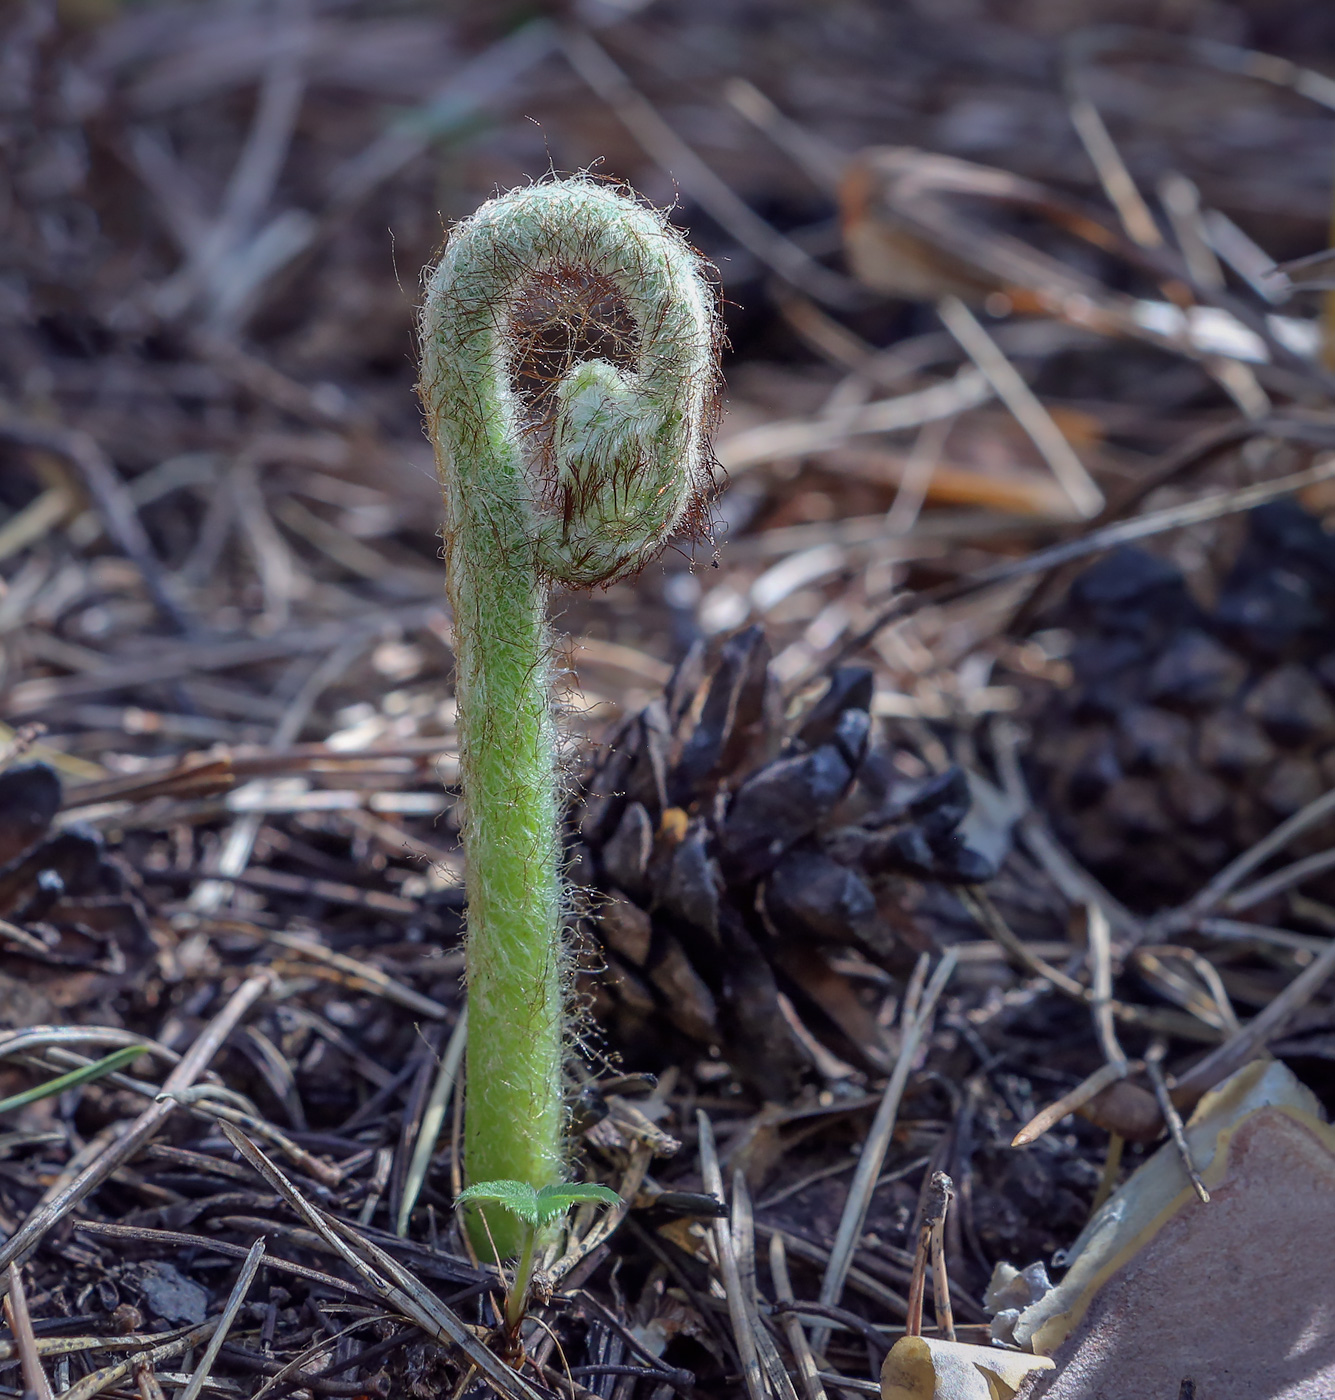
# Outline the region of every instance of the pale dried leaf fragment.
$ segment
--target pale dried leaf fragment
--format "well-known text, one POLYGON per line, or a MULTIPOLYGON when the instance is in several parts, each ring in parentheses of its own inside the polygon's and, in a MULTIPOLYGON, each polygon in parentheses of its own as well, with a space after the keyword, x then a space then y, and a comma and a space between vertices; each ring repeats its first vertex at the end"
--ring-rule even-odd
MULTIPOLYGON (((1282 1062, 1257 1060, 1205 1095, 1185 1130, 1190 1152, 1212 1199, 1200 1203, 1173 1144, 1164 1145, 1098 1211, 1070 1254, 1064 1280, 1011 1320, 999 1310, 992 1327, 1009 1320, 1014 1341, 1053 1357, 1058 1369, 1033 1387, 1046 1400, 1138 1400, 1175 1393, 1186 1378, 1197 1395, 1272 1400, 1324 1400, 1335 1393, 1335 1339, 1330 1325, 1335 1269, 1329 1242, 1335 1238, 1335 1129, 1323 1121, 1319 1100, 1282 1062)), ((1015 1282, 998 1276, 993 1302, 1015 1282)))
POLYGON ((1030 1374, 1055 1368, 1050 1358, 985 1346, 917 1336, 903 1336, 895 1344, 883 1362, 880 1379, 882 1400, 1011 1400, 1030 1374))
MULTIPOLYGON (((1014 1342, 1050 1355, 1077 1326, 1102 1287, 1145 1248, 1196 1197, 1176 1148, 1168 1142, 1143 1164, 1091 1219, 1069 1252, 1067 1270, 1062 1282, 1021 1313, 1014 1326, 1014 1342)), ((1226 1177, 1231 1141, 1244 1122, 1262 1109, 1274 1108, 1312 1126, 1312 1132, 1330 1134, 1320 1123, 1320 1108, 1315 1096, 1281 1062, 1258 1060, 1249 1063, 1203 1097, 1184 1131, 1189 1150, 1207 1186, 1212 1190, 1226 1177)))

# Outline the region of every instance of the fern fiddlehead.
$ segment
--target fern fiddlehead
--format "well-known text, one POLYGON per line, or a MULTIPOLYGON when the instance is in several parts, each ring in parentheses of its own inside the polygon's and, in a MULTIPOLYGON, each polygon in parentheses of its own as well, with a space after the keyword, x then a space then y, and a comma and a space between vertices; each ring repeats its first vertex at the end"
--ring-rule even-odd
MULTIPOLYGON (((465 1168, 470 1181, 517 1180, 540 1188, 561 1179, 564 1158, 562 1093, 564 980, 558 784, 545 603, 550 585, 587 586, 610 582, 642 567, 698 500, 709 471, 707 431, 716 388, 717 328, 714 297, 698 258, 659 214, 606 185, 579 177, 520 189, 488 202, 456 229, 427 281, 421 324, 421 394, 444 495, 447 586, 453 608, 467 890, 469 1015, 465 1168), (563 319, 568 345, 555 373, 544 331, 563 319), (620 351, 581 360, 570 348, 573 337, 620 351)), ((513 1242, 496 1237, 496 1251, 504 1256, 513 1242)))

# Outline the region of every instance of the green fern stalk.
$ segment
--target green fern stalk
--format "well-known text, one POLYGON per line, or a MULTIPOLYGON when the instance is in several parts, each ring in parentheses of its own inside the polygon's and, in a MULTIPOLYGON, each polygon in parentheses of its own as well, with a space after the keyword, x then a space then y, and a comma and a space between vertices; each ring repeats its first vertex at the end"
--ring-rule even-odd
MULTIPOLYGON (((455 229, 427 282, 422 321, 422 396, 444 496, 448 591, 453 606, 468 905, 468 1025, 465 1166, 470 1181, 513 1180, 541 1188, 562 1180, 564 1164, 562 1082, 565 982, 558 783, 545 606, 550 584, 585 586, 610 582, 643 566, 694 502, 708 474, 707 426, 716 386, 716 321, 713 295, 696 256, 659 214, 603 184, 582 178, 534 185, 490 201, 455 229), (598 358, 570 365, 543 397, 522 394, 515 377, 527 368, 519 327, 553 281, 577 287, 592 280, 613 289, 631 315, 636 343, 624 368, 598 358)), ((520 1242, 517 1229, 492 1220, 497 1253, 509 1255, 520 1242)), ((480 1252, 491 1250, 473 1227, 480 1252)))

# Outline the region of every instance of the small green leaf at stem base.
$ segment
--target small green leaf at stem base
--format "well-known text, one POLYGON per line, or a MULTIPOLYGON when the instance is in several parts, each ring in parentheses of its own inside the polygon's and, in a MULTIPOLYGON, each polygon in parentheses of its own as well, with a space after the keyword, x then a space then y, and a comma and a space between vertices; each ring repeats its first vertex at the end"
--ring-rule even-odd
POLYGON ((460 1193, 456 1200, 456 1206, 472 1203, 480 1207, 494 1203, 532 1229, 539 1229, 565 1214, 576 1205, 590 1202, 613 1206, 621 1204, 621 1197, 608 1187, 592 1183, 557 1183, 537 1190, 527 1183, 510 1180, 476 1183, 460 1193))
MULTIPOLYGON (((479 1182, 462 1191, 456 1199, 456 1206, 472 1204, 482 1211, 489 1204, 496 1205, 516 1218, 523 1227, 516 1255, 518 1262, 506 1298, 506 1321, 513 1334, 524 1317, 540 1233, 543 1228, 578 1204, 590 1202, 613 1206, 621 1203, 621 1197, 608 1187, 592 1183, 556 1183, 537 1189, 526 1183, 512 1180, 479 1182)), ((486 1221, 487 1233, 491 1234, 491 1223, 486 1221)))
POLYGON ((527 1225, 535 1228, 540 1222, 538 1191, 529 1184, 511 1180, 502 1180, 475 1184, 462 1191, 456 1200, 456 1206, 472 1202, 479 1204, 497 1204, 527 1225))
POLYGON ((545 1224, 565 1213, 578 1204, 593 1202, 613 1206, 621 1204, 621 1197, 609 1187, 591 1183, 560 1184, 543 1187, 536 1194, 536 1201, 539 1225, 545 1224))

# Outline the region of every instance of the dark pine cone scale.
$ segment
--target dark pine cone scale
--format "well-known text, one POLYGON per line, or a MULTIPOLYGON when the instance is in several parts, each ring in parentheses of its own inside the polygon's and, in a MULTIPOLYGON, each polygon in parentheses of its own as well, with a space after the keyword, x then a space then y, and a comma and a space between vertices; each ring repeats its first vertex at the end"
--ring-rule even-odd
POLYGON ((835 961, 852 957, 874 978, 901 977, 934 939, 920 913, 925 891, 990 878, 994 869, 959 833, 971 801, 963 772, 904 774, 894 751, 877 740, 870 710, 873 674, 861 666, 838 669, 813 705, 794 721, 786 722, 763 631, 756 626, 727 639, 711 658, 699 645, 680 663, 663 696, 624 724, 599 753, 573 814, 576 878, 596 891, 591 919, 604 969, 585 979, 596 1017, 624 1054, 669 1032, 704 1055, 717 1047, 738 1074, 768 1096, 783 1097, 806 1068, 844 1061, 860 1069, 884 1070, 883 1033, 870 1003, 835 961))
MULTIPOLYGON (((1034 708, 1031 775, 1058 832, 1077 859, 1131 905, 1147 911, 1177 903, 1284 820, 1335 784, 1335 539, 1295 502, 1257 508, 1248 518, 1246 538, 1211 607, 1201 605, 1174 564, 1131 547, 1108 555, 1078 577, 1050 622, 1073 632, 1071 687, 1045 696, 1034 708)), ((1329 831, 1317 831, 1291 848, 1297 856, 1329 844, 1329 831)))

